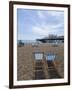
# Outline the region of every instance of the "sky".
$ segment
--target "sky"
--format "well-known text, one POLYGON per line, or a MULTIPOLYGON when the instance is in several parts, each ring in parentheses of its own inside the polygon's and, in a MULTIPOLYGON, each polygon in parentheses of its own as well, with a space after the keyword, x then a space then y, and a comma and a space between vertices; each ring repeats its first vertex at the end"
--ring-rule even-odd
POLYGON ((57 11, 51 10, 44 10, 34 9, 36 10, 32 9, 19 9, 18 7, 17 12, 17 26, 18 36, 17 34, 18 40, 31 40, 40 39, 46 37, 50 34, 58 35, 59 36, 64 35, 64 13, 63 11, 59 11, 55 10, 57 11))

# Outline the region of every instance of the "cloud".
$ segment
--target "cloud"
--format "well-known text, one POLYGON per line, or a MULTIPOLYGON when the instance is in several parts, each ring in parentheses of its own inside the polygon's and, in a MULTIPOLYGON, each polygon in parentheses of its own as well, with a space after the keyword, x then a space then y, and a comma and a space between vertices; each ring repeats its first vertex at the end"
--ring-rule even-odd
POLYGON ((55 24, 64 23, 64 12, 62 11, 55 11, 51 10, 45 11, 39 10, 38 9, 37 14, 40 19, 42 23, 42 21, 44 22, 45 20, 46 23, 46 20, 49 25, 50 23, 53 24, 51 23, 55 24), (44 21, 43 21, 43 20, 44 20, 44 21))
POLYGON ((25 14, 24 11, 23 12, 24 14, 21 16, 19 16, 20 19, 18 21, 19 25, 18 23, 18 31, 19 31, 18 35, 18 39, 23 39, 21 40, 26 39, 27 40, 32 39, 32 40, 40 37, 40 38, 50 35, 48 34, 63 35, 64 33, 64 12, 58 11, 53 11, 49 10, 51 11, 45 10, 36 10, 32 11, 34 10, 30 11, 31 10, 27 11, 26 12, 25 14), (27 15, 28 13, 28 17, 27 15), (30 13, 30 17, 29 15, 30 13))
POLYGON ((45 17, 45 13, 44 15, 43 11, 37 11, 37 14, 39 18, 44 19, 45 17))
POLYGON ((49 12, 45 12, 49 15, 59 17, 62 15, 63 15, 63 11, 47 11, 49 12))
POLYGON ((57 29, 61 27, 63 27, 64 24, 63 23, 59 23, 55 25, 50 26, 52 27, 50 28, 57 29))
POLYGON ((32 29, 33 32, 41 36, 45 36, 49 34, 49 32, 47 31, 50 31, 45 29, 45 31, 42 27, 34 26, 32 29))
POLYGON ((64 12, 63 11, 59 11, 55 10, 57 11, 50 10, 46 11, 42 11, 38 10, 37 13, 37 15, 41 18, 45 18, 47 16, 60 17, 64 15, 64 12))
POLYGON ((50 34, 57 34, 61 35, 59 34, 63 35, 64 32, 63 28, 64 30, 64 12, 62 11, 37 11, 37 14, 40 19, 38 20, 42 19, 42 20, 38 22, 36 20, 36 24, 32 26, 32 30, 34 34, 35 33, 41 36, 46 36, 50 34), (61 31, 62 31, 62 32, 61 33, 61 31))
POLYGON ((35 26, 32 27, 32 32, 38 35, 43 36, 48 36, 50 34, 54 34, 58 35, 56 34, 63 35, 63 31, 62 33, 61 30, 62 32, 61 27, 63 27, 63 23, 62 25, 61 23, 56 25, 53 25, 49 24, 51 25, 45 24, 42 23, 42 24, 35 26))

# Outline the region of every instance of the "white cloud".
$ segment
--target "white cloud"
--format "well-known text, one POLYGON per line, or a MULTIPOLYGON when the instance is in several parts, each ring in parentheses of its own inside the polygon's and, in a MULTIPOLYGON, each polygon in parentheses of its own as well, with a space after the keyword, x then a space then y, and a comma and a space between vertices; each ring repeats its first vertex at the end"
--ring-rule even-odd
POLYGON ((30 17, 25 17, 27 18, 26 20, 23 16, 19 23, 18 28, 19 28, 18 39, 23 39, 21 40, 26 39, 26 40, 29 39, 27 40, 34 39, 40 37, 41 38, 45 36, 48 36, 50 34, 55 34, 59 35, 63 34, 64 30, 63 32, 64 20, 63 12, 57 11, 50 11, 52 10, 48 11, 44 10, 45 11, 41 10, 37 10, 33 12, 31 12, 30 17), (26 30, 32 31, 30 32, 32 33, 26 33, 25 29, 26 30))
POLYGON ((42 24, 44 23, 41 24, 37 26, 33 26, 32 29, 33 33, 37 34, 41 36, 48 36, 50 34, 59 34, 59 35, 64 33, 62 32, 60 32, 60 26, 61 28, 63 24, 60 24, 62 23, 55 25, 42 24))
POLYGON ((63 11, 55 11, 50 10, 46 11, 37 11, 37 15, 41 18, 44 18, 48 16, 60 17, 63 16, 63 11))
MULTIPOLYGON (((45 21, 48 20, 48 25, 50 20, 51 20, 52 23, 55 21, 58 22, 56 24, 58 24, 58 25, 55 25, 59 27, 59 25, 61 25, 61 22, 62 24, 64 23, 64 12, 63 11, 51 11, 51 10, 50 11, 37 11, 37 14, 39 18, 41 18, 41 20, 45 20, 43 21, 43 24, 45 21)), ((55 23, 54 23, 55 24, 55 23)), ((55 26, 54 27, 55 27, 55 26)))
POLYGON ((32 28, 33 33, 35 33, 41 36, 46 36, 50 34, 62 34, 64 33, 60 31, 60 28, 63 27, 64 21, 63 23, 64 19, 65 18, 61 18, 63 17, 63 12, 61 11, 62 12, 58 11, 37 11, 37 15, 40 16, 38 17, 43 19, 44 20, 40 22, 36 22, 36 23, 32 28), (55 20, 58 22, 56 24, 52 22, 55 20), (46 22, 46 18, 48 20, 49 19, 49 21, 46 22), (50 19, 51 19, 51 22, 53 23, 49 23, 50 19), (50 18, 49 18, 49 17, 50 17, 50 18))
POLYGON ((41 36, 45 36, 49 34, 49 30, 43 29, 42 27, 34 26, 32 29, 33 32, 41 36))
POLYGON ((63 16, 63 12, 61 11, 62 12, 58 11, 48 11, 47 13, 48 15, 60 17, 62 14, 63 16))
POLYGON ((45 19, 45 16, 43 12, 41 11, 37 11, 37 13, 38 17, 43 19, 44 17, 45 19))
POLYGON ((63 26, 63 23, 59 23, 55 25, 50 26, 52 27, 50 28, 57 29, 63 26))

